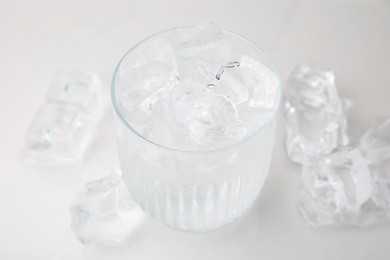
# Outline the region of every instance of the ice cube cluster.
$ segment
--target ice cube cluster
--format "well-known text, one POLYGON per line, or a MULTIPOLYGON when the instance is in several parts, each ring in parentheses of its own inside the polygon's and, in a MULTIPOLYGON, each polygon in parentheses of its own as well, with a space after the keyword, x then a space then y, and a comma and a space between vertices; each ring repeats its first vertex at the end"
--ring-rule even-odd
POLYGON ((153 142, 173 149, 191 151, 197 151, 217 149, 231 145, 252 134, 267 122, 268 118, 272 116, 276 108, 280 93, 278 78, 270 68, 251 55, 249 51, 238 48, 230 38, 228 34, 223 32, 214 24, 207 23, 192 27, 176 28, 145 41, 130 52, 124 59, 119 66, 116 80, 115 97, 120 112, 124 118, 133 129, 144 137, 153 142))
POLYGON ((25 146, 22 155, 22 159, 26 161, 38 163, 54 163, 75 161, 79 159, 92 137, 93 125, 101 116, 103 112, 103 95, 102 82, 96 74, 90 72, 80 71, 61 71, 56 74, 47 92, 45 102, 39 109, 33 118, 26 136, 25 146))
POLYGON ((334 74, 330 71, 318 71, 305 66, 299 65, 293 71, 288 81, 285 99, 286 127, 286 148, 289 158, 294 162, 302 164, 302 171, 301 175, 303 183, 300 199, 300 209, 306 221, 313 226, 367 225, 390 219, 390 118, 377 123, 371 127, 357 140, 349 143, 346 110, 352 103, 340 97, 337 91, 334 74))
POLYGON ((124 242, 135 229, 143 223, 144 214, 140 208, 133 202, 122 180, 121 173, 118 169, 114 169, 104 178, 86 183, 75 197, 70 207, 71 219, 71 227, 77 239, 84 244, 95 244, 117 246, 124 242))

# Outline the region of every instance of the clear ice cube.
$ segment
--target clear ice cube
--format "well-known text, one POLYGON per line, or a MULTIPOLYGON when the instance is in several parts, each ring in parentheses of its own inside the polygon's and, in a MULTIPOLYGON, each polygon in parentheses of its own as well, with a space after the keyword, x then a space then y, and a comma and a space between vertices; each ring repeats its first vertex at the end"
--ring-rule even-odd
POLYGON ((372 163, 380 163, 385 160, 390 158, 390 117, 379 122, 368 129, 359 140, 359 147, 362 152, 367 159, 372 163))
POLYGON ((103 89, 101 80, 96 74, 89 72, 73 70, 69 71, 61 71, 56 74, 49 89, 48 89, 46 97, 48 102, 71 106, 83 112, 84 114, 98 117, 102 114, 103 96, 103 89))
POLYGON ((369 201, 362 207, 361 214, 364 218, 364 224, 371 224, 390 220, 390 161, 385 164, 379 166, 377 165, 370 165, 370 169, 372 173, 373 183, 373 190, 372 195, 369 201))
POLYGON ((147 135, 153 126, 154 122, 163 115, 164 100, 168 99, 171 90, 175 85, 177 81, 177 73, 176 69, 168 66, 163 63, 156 61, 149 61, 135 68, 132 67, 127 70, 128 74, 120 79, 127 83, 121 86, 128 88, 120 89, 118 95, 119 105, 124 112, 124 116, 132 122, 132 127, 137 131, 144 135, 147 135))
POLYGON ((364 222, 365 215, 361 211, 369 202, 373 193, 373 179, 369 168, 367 162, 359 150, 355 149, 349 150, 342 150, 323 158, 310 160, 304 164, 302 170, 303 188, 300 200, 300 209, 308 223, 313 226, 334 225, 358 225, 364 222))
POLYGON ((120 72, 117 79, 118 80, 116 92, 118 99, 118 105, 127 121, 132 123, 130 126, 142 135, 148 135, 153 127, 155 119, 161 115, 161 107, 164 105, 162 101, 168 97, 170 91, 174 86, 178 80, 178 74, 176 58, 170 42, 166 39, 154 39, 145 42, 141 45, 133 50, 131 54, 122 61, 120 72))
POLYGON ((271 110, 275 107, 275 103, 277 99, 278 91, 277 93, 278 84, 279 86, 278 80, 274 73, 267 67, 259 62, 243 54, 240 58, 240 62, 239 69, 241 76, 245 81, 245 85, 249 88, 249 106, 255 108, 266 110, 271 110))
POLYGON ((212 144, 217 143, 221 143, 223 139, 232 139, 237 142, 239 140, 246 134, 246 127, 238 120, 236 108, 228 98, 222 95, 212 95, 205 100, 194 103, 194 109, 199 112, 192 117, 188 122, 188 128, 195 138, 201 142, 208 142, 212 144))
POLYGON ((89 141, 92 137, 91 128, 91 122, 89 118, 80 113, 79 109, 75 107, 69 107, 64 105, 47 103, 41 107, 34 117, 27 133, 24 150, 22 155, 23 159, 28 161, 50 163, 74 161, 80 158, 89 141))
POLYGON ((187 58, 199 55, 203 52, 214 49, 219 45, 221 41, 225 39, 219 27, 212 23, 203 23, 196 26, 181 28, 177 28, 173 31, 170 39, 175 50, 178 54, 180 58, 187 58))
POLYGON ((71 205, 70 210, 72 223, 71 227, 78 240, 84 244, 94 244, 117 245, 124 241, 143 221, 143 213, 132 200, 122 181, 119 171, 115 171, 106 177, 98 180, 86 183, 82 189, 78 192, 71 205))
MULTIPOLYGON (((118 77, 119 82, 117 92, 119 107, 127 121, 131 122, 130 126, 141 135, 154 139, 156 131, 160 135, 156 130, 156 125, 164 125, 159 123, 169 116, 170 112, 166 108, 166 101, 169 97, 171 91, 178 82, 178 73, 175 54, 169 41, 165 39, 157 39, 146 42, 139 48, 135 48, 133 55, 122 63, 121 73, 118 77)), ((171 139, 163 138, 165 143, 171 139)))
POLYGON ((251 129, 257 129, 261 126, 259 124, 267 121, 266 118, 272 115, 272 111, 276 105, 277 97, 279 94, 277 90, 278 84, 278 80, 276 76, 269 68, 255 60, 245 55, 243 55, 236 60, 221 64, 217 73, 213 73, 212 83, 207 86, 214 92, 220 94, 229 98, 236 108, 240 120, 251 129))
POLYGON ((184 125, 188 129, 188 133, 195 142, 209 146, 214 147, 223 143, 227 143, 238 140, 244 136, 246 132, 246 127, 239 121, 236 108, 229 98, 223 95, 217 94, 205 87, 194 81, 187 80, 178 85, 171 93, 170 102, 176 121, 184 125))
POLYGON ((296 163, 303 163, 311 157, 321 156, 331 153, 336 147, 347 145, 349 141, 347 130, 346 110, 350 102, 346 102, 339 97, 335 84, 335 78, 333 72, 329 71, 317 71, 305 66, 297 66, 293 71, 288 81, 286 92, 286 100, 285 105, 287 124, 287 130, 286 145, 289 158, 296 163))
POLYGON ((219 77, 220 85, 224 87, 228 91, 225 91, 227 96, 229 96, 232 100, 237 106, 245 102, 249 102, 250 94, 250 87, 245 84, 246 82, 245 76, 241 74, 241 70, 237 67, 238 68, 226 69, 220 68, 219 73, 223 72, 219 77))
POLYGON ((222 65, 237 59, 232 43, 215 24, 206 23, 201 25, 185 28, 178 28, 171 33, 171 41, 175 51, 177 62, 179 66, 179 75, 180 79, 185 79, 192 78, 197 81, 201 82, 206 78, 205 84, 213 83, 215 76, 220 69, 222 65))
POLYGON ((122 73, 119 74, 120 81, 124 75, 124 78, 127 74, 126 70, 122 70, 125 68, 135 68, 144 66, 147 63, 151 61, 158 62, 164 64, 164 66, 171 68, 177 68, 176 56, 169 39, 159 38, 157 39, 151 39, 144 42, 136 48, 132 50, 131 54, 126 56, 125 59, 121 63, 122 68, 121 69, 122 73))

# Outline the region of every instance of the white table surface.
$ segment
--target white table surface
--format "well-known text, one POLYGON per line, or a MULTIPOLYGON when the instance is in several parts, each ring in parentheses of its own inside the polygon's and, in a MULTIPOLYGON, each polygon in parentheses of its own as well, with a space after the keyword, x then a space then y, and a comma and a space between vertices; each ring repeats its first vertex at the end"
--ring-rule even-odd
POLYGON ((21 164, 18 159, 31 118, 44 99, 44 94, 55 72, 62 69, 88 69, 100 73, 108 90, 111 76, 118 60, 135 43, 150 34, 173 26, 195 24, 201 21, 214 21, 222 27, 241 34, 261 46, 272 57, 284 81, 294 64, 301 63, 324 69, 334 69, 340 94, 355 101, 350 113, 351 119, 363 128, 375 119, 390 115, 390 0, 358 1, 261 1, 249 0, 147 1, 107 1, 99 0, 79 1, 75 0, 59 1, 21 1, 1 0, 0 5, 0 119, 0 259, 237 259, 390 259, 390 224, 358 229, 354 228, 313 230, 307 227, 300 215, 296 205, 300 181, 298 167, 287 160, 283 146, 283 121, 280 122, 271 171, 261 195, 251 210, 239 220, 215 232, 202 234, 189 234, 172 230, 148 219, 122 249, 114 249, 81 245, 73 236, 70 227, 69 204, 77 190, 87 181, 104 176, 109 169, 117 164, 112 115, 108 114, 100 124, 99 136, 90 147, 82 163, 71 165, 47 167, 32 167, 21 164))

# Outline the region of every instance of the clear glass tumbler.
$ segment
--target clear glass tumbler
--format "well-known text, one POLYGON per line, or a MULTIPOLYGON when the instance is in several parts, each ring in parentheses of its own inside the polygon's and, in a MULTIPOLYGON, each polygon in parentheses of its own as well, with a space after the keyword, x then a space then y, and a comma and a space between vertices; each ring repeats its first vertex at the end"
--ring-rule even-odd
MULTIPOLYGON (((125 183, 133 198, 145 212, 160 222, 173 228, 186 231, 201 232, 217 229, 239 217, 252 206, 261 191, 269 170, 273 147, 275 128, 275 115, 278 109, 281 93, 281 88, 279 83, 276 103, 272 115, 268 117, 257 131, 240 142, 221 149, 198 152, 191 152, 172 149, 152 142, 133 129, 130 122, 125 119, 124 112, 116 93, 116 89, 126 83, 117 76, 126 73, 126 63, 131 57, 133 50, 149 40, 170 32, 168 30, 151 36, 138 44, 127 52, 120 61, 113 76, 111 90, 113 106, 116 114, 115 119, 119 157, 125 183)), ((224 35, 228 37, 236 47, 271 69, 276 74, 273 65, 259 48, 249 41, 234 33, 223 31, 224 35)))

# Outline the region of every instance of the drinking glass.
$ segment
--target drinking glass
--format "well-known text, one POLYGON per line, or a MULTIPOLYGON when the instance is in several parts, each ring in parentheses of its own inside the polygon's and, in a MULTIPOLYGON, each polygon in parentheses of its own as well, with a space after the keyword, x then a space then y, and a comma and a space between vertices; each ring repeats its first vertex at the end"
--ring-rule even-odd
MULTIPOLYGON (((140 42, 126 53, 120 61, 113 75, 111 89, 112 101, 116 116, 115 121, 119 158, 124 181, 135 202, 149 215, 158 221, 173 228, 186 231, 201 232, 217 229, 239 217, 252 206, 261 191, 269 170, 273 147, 276 115, 279 105, 281 93, 280 81, 278 79, 277 96, 272 113, 253 134, 232 145, 218 149, 198 152, 176 150, 153 142, 135 130, 132 126, 132 122, 124 116, 125 111, 116 92, 117 88, 131 88, 131 83, 126 81, 126 77, 118 77, 125 74, 134 51, 149 41, 168 34, 172 30, 168 30, 153 35, 140 42)), ((262 51, 252 43, 244 38, 232 32, 223 31, 224 36, 228 37, 237 49, 260 62, 276 73, 272 64, 262 51)))

